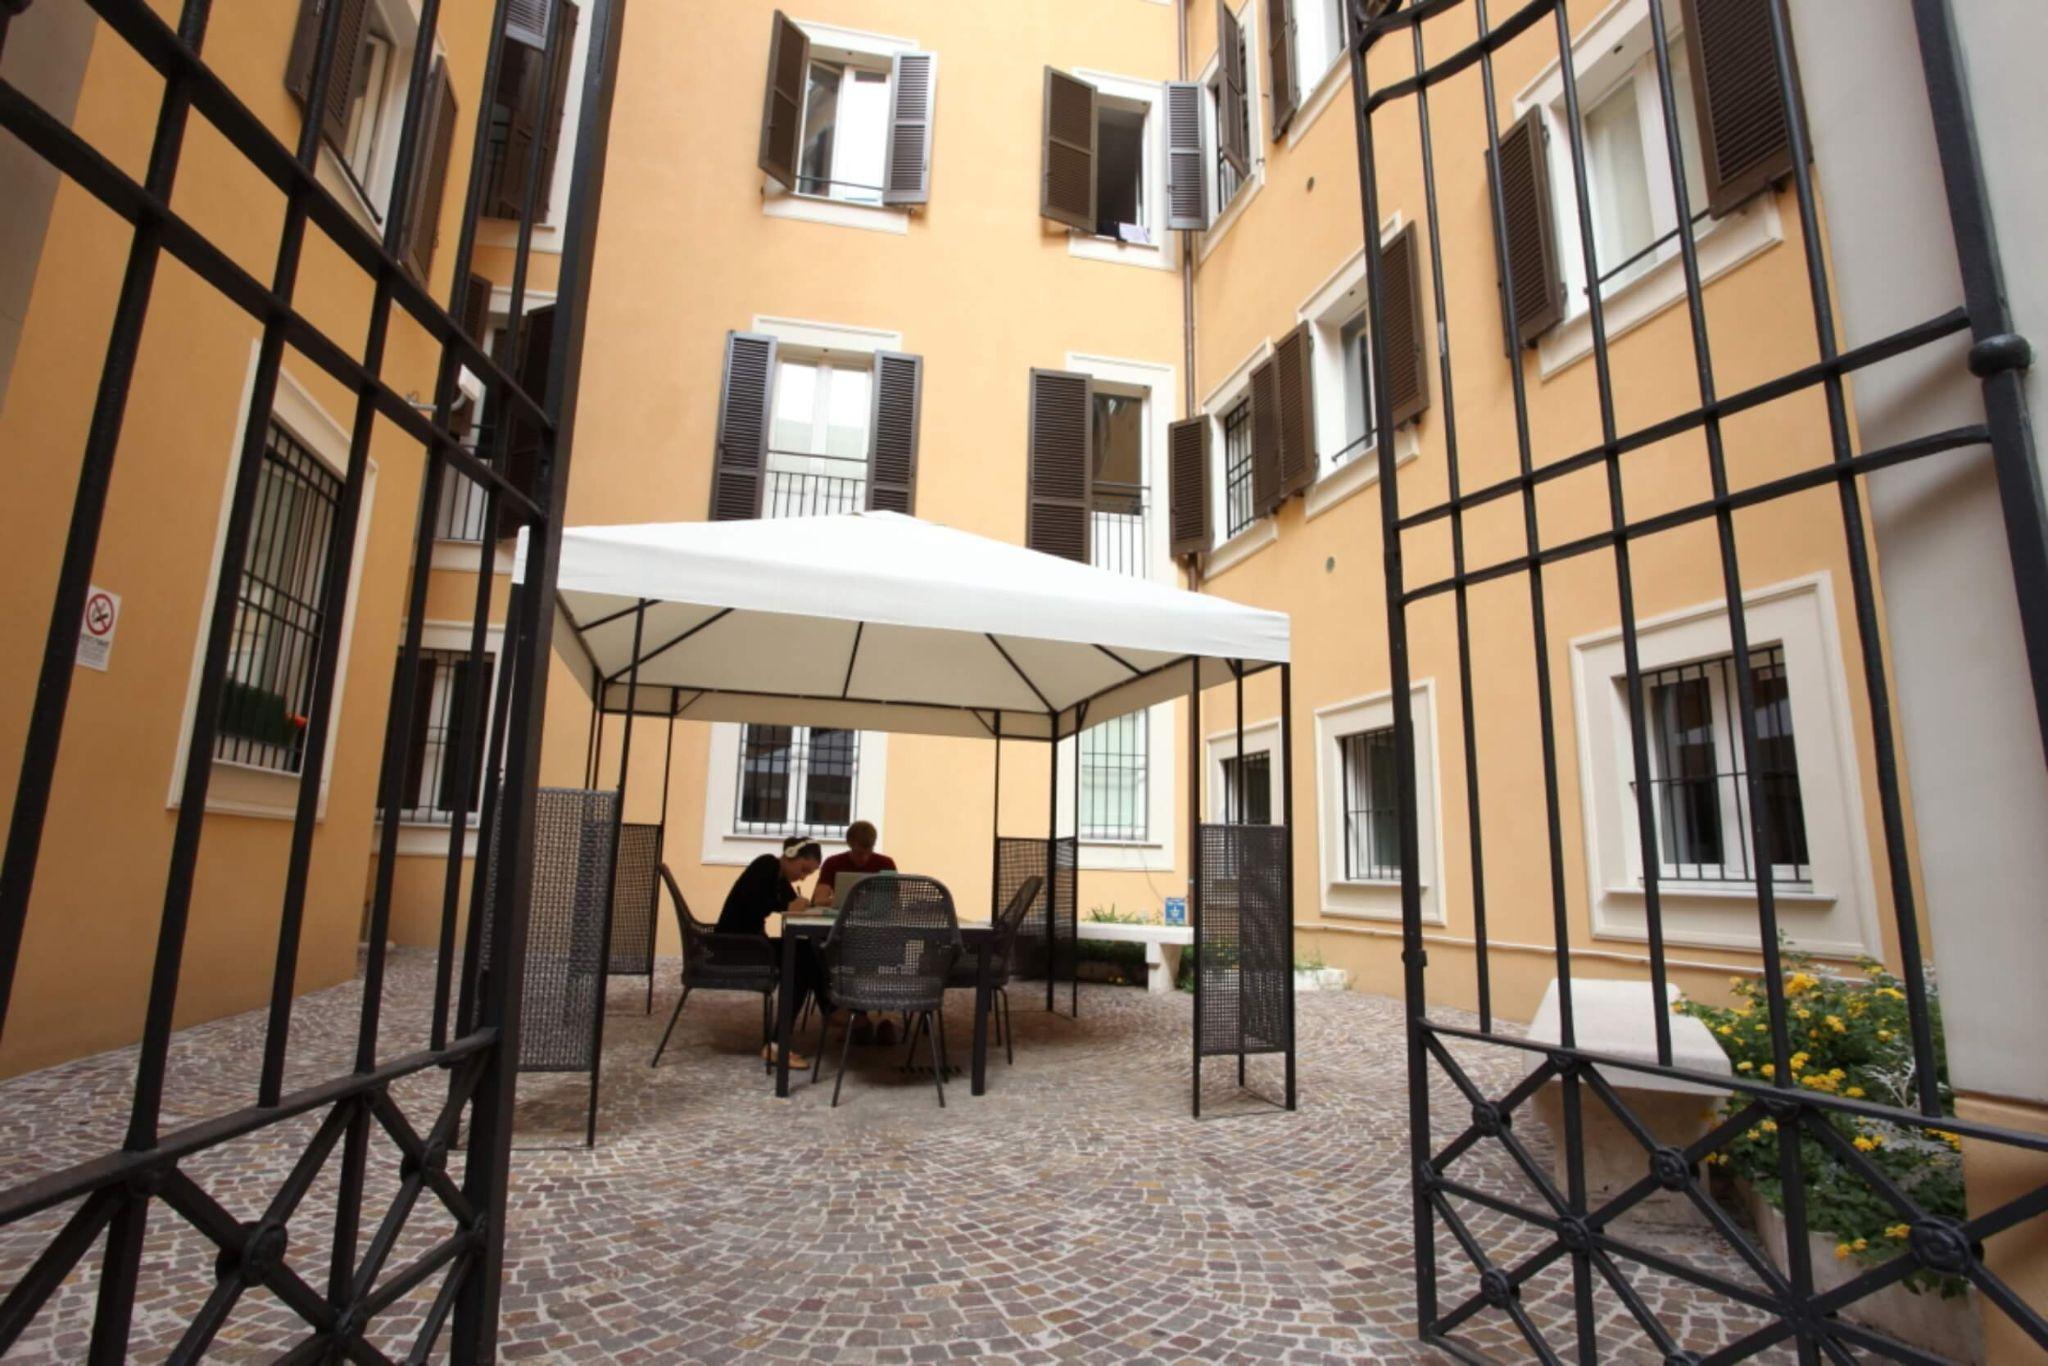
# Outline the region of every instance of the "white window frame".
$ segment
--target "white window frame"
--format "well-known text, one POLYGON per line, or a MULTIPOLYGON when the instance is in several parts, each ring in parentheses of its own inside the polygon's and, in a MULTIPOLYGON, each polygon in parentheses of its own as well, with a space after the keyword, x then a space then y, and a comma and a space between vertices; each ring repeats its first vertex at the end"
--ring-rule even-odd
MULTIPOLYGON (((755 834, 735 830, 741 779, 740 769, 743 723, 721 722, 711 724, 708 751, 706 801, 703 821, 702 862, 714 865, 743 866, 764 852, 779 850, 785 837, 781 834, 755 834)), ((884 811, 888 754, 886 732, 859 732, 852 819, 881 823, 884 811)), ((844 841, 820 836, 819 842, 830 853, 842 850, 844 841)))
POLYGON ((859 456, 837 456, 819 450, 791 451, 775 446, 773 436, 778 415, 771 411, 768 458, 763 470, 765 506, 773 493, 772 476, 787 475, 845 478, 848 464, 859 464, 863 502, 867 475, 867 448, 871 443, 874 366, 872 353, 846 349, 834 350, 794 345, 778 347, 774 380, 779 404, 783 368, 790 365, 806 366, 818 374, 813 395, 809 443, 822 444, 829 429, 831 408, 830 389, 837 381, 824 378, 838 373, 865 373, 869 378, 868 411, 863 414, 863 449, 859 456))
MULTIPOLYGON (((1547 133, 1557 257, 1564 290, 1564 318, 1538 339, 1540 373, 1545 379, 1591 353, 1592 333, 1560 64, 1555 59, 1515 97, 1514 118, 1538 107, 1547 133)), ((1589 111, 1624 78, 1639 78, 1652 44, 1648 0, 1614 0, 1575 40, 1572 55, 1581 112, 1589 111)), ((1784 239, 1774 193, 1763 193, 1723 218, 1702 220, 1694 236, 1703 287, 1784 239)), ((1653 253, 1652 263, 1603 290, 1605 332, 1610 342, 1684 301, 1685 288, 1679 244, 1675 238, 1653 253)), ((1638 87, 1638 110, 1644 122, 1645 164, 1655 229, 1660 235, 1675 227, 1675 211, 1670 199, 1670 167, 1653 56, 1646 77, 1638 87)), ((1665 0, 1666 33, 1675 39, 1683 36, 1676 0, 1665 0)), ((1694 117, 1691 109, 1681 106, 1680 117, 1694 117)))
POLYGON ((1127 107, 1142 107, 1144 121, 1142 174, 1144 178, 1145 227, 1152 240, 1149 244, 1126 243, 1076 228, 1065 228, 1071 257, 1165 270, 1178 270, 1178 235, 1166 229, 1164 85, 1100 71, 1081 69, 1072 74, 1096 88, 1098 108, 1105 99, 1127 107))
MULTIPOLYGON (((214 757, 208 787, 207 812, 294 821, 302 776, 214 757)), ((365 477, 344 613, 336 626, 336 671, 327 739, 315 820, 325 820, 349 672, 353 632, 374 507, 378 467, 374 458, 366 458, 365 477)), ((288 369, 280 368, 270 417, 338 475, 345 477, 350 442, 347 429, 322 407, 288 369)), ((241 441, 253 404, 259 344, 251 342, 249 364, 229 450, 204 604, 211 604, 221 582, 228 515, 233 496, 241 441)), ((194 648, 166 803, 172 810, 179 809, 206 645, 207 618, 204 610, 194 625, 194 648)))
MULTIPOLYGON (((401 819, 397 851, 400 857, 426 856, 443 857, 447 856, 449 823, 401 819)), ((422 648, 468 652, 471 644, 471 623, 459 621, 427 619, 420 624, 422 648)), ((497 670, 504 666, 503 627, 502 622, 486 627, 484 652, 491 658, 491 678, 486 691, 484 725, 487 736, 495 718, 497 670)), ((475 857, 480 814, 477 808, 481 797, 474 793, 465 829, 463 858, 475 857)), ((382 827, 381 800, 373 819, 382 827)))
MULTIPOLYGON (((373 144, 371 162, 360 182, 341 154, 323 135, 320 140, 320 151, 315 170, 316 180, 353 214, 364 229, 381 237, 394 192, 397 136, 402 127, 419 27, 417 12, 410 0, 368 0, 365 22, 378 24, 389 38, 392 49, 379 118, 379 135, 373 144)), ((435 56, 445 58, 445 46, 436 38, 435 56)))
MULTIPOLYGON (((1313 341, 1311 358, 1318 457, 1317 477, 1305 494, 1305 519, 1313 520, 1377 481, 1379 468, 1371 395, 1367 394, 1367 440, 1358 450, 1336 463, 1346 446, 1346 386, 1349 367, 1344 362, 1341 340, 1342 329, 1367 307, 1366 262, 1362 245, 1300 304, 1295 315, 1310 326, 1313 341)), ((1421 452, 1417 423, 1411 420, 1395 430, 1396 467, 1412 462, 1421 452)), ((1405 215, 1397 211, 1381 224, 1382 245, 1394 238, 1406 225, 1405 215)))
MULTIPOLYGON (((577 0, 581 11, 572 42, 558 145, 561 151, 556 160, 549 189, 547 214, 543 221, 534 224, 529 237, 531 250, 559 254, 562 250, 574 165, 573 153, 581 120, 581 96, 591 30, 589 0, 577 0)), ((476 224, 478 245, 517 248, 520 225, 514 221, 480 217, 476 224)))
MULTIPOLYGON (((1745 596, 1745 621, 1753 649, 1776 643, 1784 649, 1809 860, 1809 886, 1778 886, 1774 891, 1780 925, 1795 947, 1827 956, 1881 955, 1881 944, 1850 696, 1830 578, 1825 572, 1749 591, 1745 596)), ((1595 938, 1647 941, 1641 851, 1631 784, 1633 773, 1619 629, 1573 640, 1572 662, 1580 762, 1581 808, 1592 930, 1595 938)), ((1759 950, 1753 883, 1660 882, 1662 931, 1666 942, 1704 947, 1759 950)), ((1716 602, 1641 621, 1638 626, 1639 667, 1646 673, 1683 662, 1719 657, 1732 652, 1724 602, 1716 602)))
MULTIPOLYGON (((789 190, 764 175, 762 182, 762 211, 765 216, 904 235, 908 234, 909 206, 856 203, 789 190)), ((849 28, 824 22, 794 19, 810 41, 812 59, 890 68, 896 54, 921 51, 917 39, 849 28)))
POLYGON ((1340 0, 1297 0, 1297 7, 1314 7, 1313 29, 1320 43, 1315 59, 1304 61, 1302 37, 1312 26, 1297 18, 1294 44, 1290 44, 1295 67, 1297 107, 1285 134, 1290 150, 1302 140, 1349 79, 1349 65, 1345 58, 1340 0), (1315 69, 1315 60, 1323 64, 1315 69))
MULTIPOLYGON (((1269 755, 1270 808, 1276 824, 1280 822, 1284 813, 1283 795, 1287 778, 1285 771, 1286 758, 1281 748, 1281 727, 1278 717, 1246 722, 1243 735, 1243 754, 1247 759, 1260 754, 1269 755)), ((1207 760, 1203 804, 1209 823, 1227 823, 1236 818, 1225 805, 1226 763, 1238 756, 1235 724, 1228 728, 1212 732, 1205 737, 1207 760)))
MULTIPOLYGON (((1328 918, 1399 922, 1401 918, 1401 880, 1351 880, 1345 876, 1345 807, 1341 745, 1346 736, 1393 726, 1392 692, 1385 691, 1328 705, 1315 711, 1317 820, 1322 914, 1328 918)), ((1445 883, 1440 834, 1442 825, 1434 680, 1425 679, 1412 684, 1416 781, 1422 818, 1418 831, 1421 917, 1424 923, 1440 926, 1446 924, 1440 891, 1445 883)))
POLYGON ((1203 91, 1203 114, 1205 139, 1204 191, 1209 207, 1210 226, 1200 235, 1197 260, 1204 262, 1263 187, 1266 168, 1260 54, 1258 39, 1260 0, 1243 0, 1235 16, 1243 32, 1246 49, 1245 73, 1248 132, 1248 167, 1235 194, 1226 202, 1222 200, 1218 165, 1221 140, 1217 87, 1220 80, 1220 52, 1213 55, 1198 77, 1203 91))
POLYGON ((1211 503, 1212 548, 1204 573, 1212 580, 1278 539, 1277 518, 1271 514, 1258 515, 1234 535, 1228 534, 1227 467, 1225 419, 1238 403, 1249 396, 1252 372, 1274 353, 1272 339, 1264 338, 1205 397, 1200 408, 1211 426, 1209 492, 1211 503))

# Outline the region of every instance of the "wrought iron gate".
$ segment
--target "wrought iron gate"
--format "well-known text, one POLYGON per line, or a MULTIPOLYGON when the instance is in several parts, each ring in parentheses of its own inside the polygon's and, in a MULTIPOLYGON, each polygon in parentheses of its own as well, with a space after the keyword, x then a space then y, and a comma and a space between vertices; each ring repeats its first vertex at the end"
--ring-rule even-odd
MULTIPOLYGON (((1937 1035, 1928 1002, 1862 483, 1872 472, 1950 451, 1989 448, 1999 481, 2036 699, 2048 698, 2044 526, 2020 381, 2029 357, 2007 311, 1948 0, 1910 0, 1964 290, 1954 310, 1851 350, 1840 349, 1785 0, 1700 0, 1690 14, 1741 10, 1778 81, 1807 292, 1786 325, 1811 326, 1814 361, 1728 394, 1716 389, 1674 82, 1675 39, 1662 4, 1646 7, 1668 163, 1696 389, 1682 412, 1632 429, 1618 420, 1567 0, 1529 0, 1490 17, 1486 0, 1349 0, 1346 4, 1366 243, 1391 680, 1401 812, 1402 911, 1419 1331, 1459 1358, 1482 1359, 1468 1332, 1486 1321, 1531 1360, 1596 1359, 1615 1331, 1640 1333, 1641 1350, 1668 1361, 1731 1361, 1779 1347, 1803 1360, 1941 1359, 1837 1314, 1913 1273, 1966 1280, 1984 1306, 2048 1347, 2048 1323, 1985 1263, 1983 1240, 2048 1212, 2048 1188, 1957 1218, 1934 1212, 1880 1169, 1836 1120, 1882 1124, 1914 1136, 2048 1150, 2042 1136, 1959 1121, 1943 1114, 1937 1035), (1760 750, 1759 669, 1732 668, 1739 838, 1746 839, 1763 972, 1752 1010, 1771 1062, 1728 1079, 1673 1064, 1661 891, 1673 829, 1654 809, 1645 686, 1657 681, 1640 665, 1631 551, 1683 526, 1714 527, 1725 603, 1746 602, 1736 539, 1737 514, 1832 488, 1840 509, 1809 532, 1838 540, 1862 666, 1851 682, 1863 701, 1855 740, 1869 756, 1884 841, 1876 865, 1893 909, 1915 1074, 1909 1105, 1892 1106, 1796 1082, 1804 1008, 1788 996, 1760 750), (1547 303, 1503 247, 1491 259, 1445 259, 1430 101, 1459 93, 1483 104, 1487 167, 1499 168, 1508 138, 1493 64, 1513 44, 1541 46, 1534 63, 1558 63, 1564 134, 1547 154, 1560 218, 1578 220, 1598 442, 1548 451, 1532 428, 1521 348, 1511 342, 1494 402, 1512 401, 1514 422, 1479 428, 1497 450, 1512 439, 1514 474, 1462 486, 1452 350, 1499 356, 1502 334, 1453 335, 1446 311, 1446 281, 1495 269, 1506 337, 1526 337, 1516 312, 1547 303), (1569 896, 1545 570, 1599 563, 1616 593, 1633 793, 1623 813, 1640 850, 1647 961, 1657 1019, 1654 1064, 1579 1046, 1571 997, 1575 906, 1569 896), (1479 786, 1488 769, 1475 713, 1474 674, 1534 653, 1533 713, 1517 720, 1539 750, 1548 878, 1541 888, 1561 1006, 1557 1041, 1538 1043, 1497 1025, 1493 1010, 1479 786), (1419 604, 1449 598, 1470 843, 1460 853, 1473 898, 1477 1028, 1430 1013, 1420 886, 1410 627, 1419 604), (1984 421, 1859 451, 1844 395, 1850 374, 1965 333, 1984 395, 1984 421), (1901 1254, 1817 1291, 1806 1237, 1815 1159, 1887 1207, 1901 1254), (1408 347, 1436 360, 1448 493, 1401 496, 1388 365, 1408 347), (1435 344, 1388 333, 1378 250, 1389 181, 1405 185, 1427 244, 1435 344), (1707 1164, 1761 1133, 1773 1145, 1787 1237, 1782 1271, 1710 1194, 1707 1164), (1830 459, 1746 486, 1728 472, 1742 444, 1738 414, 1801 396, 1823 413, 1830 459), (1617 1224, 1627 1211, 1661 1192, 1692 1205, 1723 1242, 1737 1275, 1657 1254, 1617 1224), (1732 1098, 1695 1143, 1662 1144, 1617 1090, 1643 1076, 1698 1082, 1732 1098), (1631 1281, 1659 1276, 1743 1311, 1749 1320, 1705 1352, 1679 1341, 1631 1281), (1623 502, 1627 458, 1678 436, 1698 442, 1684 469, 1708 495, 1631 516, 1623 502), (1539 495, 1576 473, 1604 481, 1607 525, 1546 543, 1539 534, 1539 495), (1596 1112, 1608 1113, 1642 1148, 1632 1184, 1606 1200, 1589 1194, 1585 1134, 1596 1112), (1554 1082, 1561 1114, 1563 1174, 1553 1179, 1515 1123, 1554 1082), (1474 564, 1467 523, 1488 508, 1520 517, 1519 554, 1474 564), (1455 1164, 1474 1150, 1494 1155, 1528 1183, 1526 1201, 1465 1178, 1455 1164), (1507 1051, 1530 1071, 1502 1093, 1488 1093, 1469 1063, 1507 1051), (1474 1232, 1475 1216, 1533 1237, 1535 1252, 1496 1258, 1474 1232), (1541 1285, 1572 1341, 1552 1343, 1524 1299, 1541 1285), (1427 532, 1448 542, 1418 583, 1409 581, 1410 541, 1427 532), (1484 618, 1471 606, 1484 585, 1522 583, 1528 596, 1508 614, 1494 588, 1484 618), (1470 1115, 1445 1138, 1432 1129, 1433 1089, 1470 1115)), ((1505 242, 1511 196, 1528 189, 1501 173, 1483 178, 1493 242, 1505 242)), ((1734 660, 1752 659, 1745 611, 1722 611, 1734 660)))
MULTIPOLYGON (((488 98, 475 99, 469 178, 448 306, 434 300, 402 261, 411 197, 395 192, 379 239, 315 178, 325 119, 307 116, 295 148, 284 146, 202 57, 213 5, 184 0, 175 30, 144 0, 39 0, 92 6, 101 47, 114 43, 163 81, 144 179, 8 84, 0 83, 0 126, 134 229, 84 451, 0 876, 0 1028, 4 1025, 58 764, 77 638, 155 281, 174 262, 262 327, 223 541, 222 565, 241 564, 252 533, 268 422, 286 348, 355 394, 349 445, 320 591, 329 621, 345 607, 373 426, 394 427, 424 452, 398 672, 384 737, 383 849, 371 904, 352 1068, 286 1089, 295 980, 339 651, 320 650, 312 678, 259 1083, 247 1104, 167 1127, 163 1122, 172 1034, 235 619, 237 575, 222 572, 211 602, 125 1139, 113 1149, 0 1192, 0 1228, 45 1215, 56 1231, 0 1302, 0 1354, 4 1354, 84 1260, 98 1249, 89 1359, 115 1363, 130 1352, 146 1233, 170 1214, 201 1234, 212 1258, 153 1269, 198 1306, 180 1326, 171 1360, 198 1360, 249 1293, 263 1291, 295 1316, 295 1332, 275 1344, 288 1361, 423 1359, 449 1349, 462 1362, 495 1357, 514 1075, 521 972, 474 978, 477 928, 488 918, 505 960, 520 963, 551 623, 550 585, 565 491, 623 0, 585 0, 588 46, 555 311, 517 368, 506 338, 487 348, 466 305, 491 133, 488 98), (463 696, 457 699, 449 850, 432 1019, 412 1048, 393 1053, 385 1012, 386 946, 406 749, 422 664, 422 623, 442 499, 481 498, 485 528, 529 533, 524 590, 509 591, 494 724, 488 737, 467 721, 484 707, 494 574, 480 571, 463 696), (280 193, 284 216, 271 277, 259 280, 173 204, 195 113, 234 166, 280 193), (311 228, 319 231, 374 292, 361 345, 328 335, 293 299, 311 228), (266 1143, 297 1152, 258 1218, 239 1219, 208 1177, 252 1177, 235 1154, 266 1143), (381 373, 394 325, 408 322, 432 338, 440 355, 432 403, 416 405, 381 373), (479 808, 477 870, 486 867, 499 804, 507 867, 486 908, 474 878, 468 945, 455 943, 466 816, 479 808), (494 421, 487 440, 466 445, 451 418, 463 370, 480 379, 494 421), (430 1206, 451 1232, 400 1262, 401 1238, 430 1206), (529 472, 507 457, 515 427, 536 454, 529 472), (413 1320, 402 1344, 382 1316, 400 1305, 413 1320)), ((443 0, 422 0, 392 184, 408 187, 431 155, 433 68, 443 0)), ((361 21, 361 5, 320 7, 303 106, 325 111, 343 26, 361 21)), ((522 318, 542 147, 534 138, 509 313, 522 318)), ((496 0, 491 16, 482 91, 496 90, 512 0, 496 0)), ((31 2, 3 0, 0 43, 31 2)), ((547 59, 569 60, 558 29, 547 59)))

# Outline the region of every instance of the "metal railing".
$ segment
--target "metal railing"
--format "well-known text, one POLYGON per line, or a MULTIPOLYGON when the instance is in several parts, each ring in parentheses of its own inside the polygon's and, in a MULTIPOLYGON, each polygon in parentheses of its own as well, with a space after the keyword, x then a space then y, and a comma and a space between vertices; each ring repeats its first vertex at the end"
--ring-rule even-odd
POLYGON ((1095 567, 1135 577, 1147 577, 1150 570, 1147 493, 1143 485, 1103 482, 1093 484, 1091 507, 1090 560, 1095 567))
POLYGON ((763 492, 761 517, 776 518, 830 515, 858 512, 865 507, 867 459, 771 449, 763 492), (778 469, 777 460, 786 462, 778 469))

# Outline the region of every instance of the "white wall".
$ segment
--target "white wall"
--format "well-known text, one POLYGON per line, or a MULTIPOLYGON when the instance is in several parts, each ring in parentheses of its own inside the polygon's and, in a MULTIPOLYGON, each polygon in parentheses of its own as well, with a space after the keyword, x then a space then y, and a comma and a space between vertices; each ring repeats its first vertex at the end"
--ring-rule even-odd
MULTIPOLYGON (((1868 484, 1927 904, 1943 995, 1952 1080, 1960 1089, 2048 1102, 2048 1010, 2039 984, 2048 977, 2048 771, 2033 703, 1996 487, 1987 449, 1937 455, 1875 477, 1868 484)), ((1962 298, 1914 26, 1907 0, 1806 0, 1790 6, 1814 148, 1814 169, 1827 222, 1842 339, 1850 347, 1946 311, 1962 298)), ((2048 281, 2039 226, 2048 222, 2048 145, 2025 112, 2039 106, 2038 55, 2048 43, 2048 9, 2034 0, 1962 0, 1955 4, 2007 284, 2020 332, 2048 344, 2048 281)), ((1984 419, 1980 386, 1965 368, 1966 335, 1857 376, 1852 393, 1863 448, 1984 419)), ((2043 379, 2038 368, 2028 379, 2038 448, 2043 379)))

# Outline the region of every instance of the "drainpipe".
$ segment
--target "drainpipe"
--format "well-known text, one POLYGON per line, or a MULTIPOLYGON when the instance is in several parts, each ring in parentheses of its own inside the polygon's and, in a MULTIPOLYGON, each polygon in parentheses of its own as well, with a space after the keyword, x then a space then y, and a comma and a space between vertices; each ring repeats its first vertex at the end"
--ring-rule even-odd
MULTIPOLYGON (((1184 418, 1196 416, 1194 283, 1193 278, 1195 250, 1188 234, 1182 236, 1180 268, 1182 301, 1184 401, 1184 418)), ((1179 0, 1177 7, 1178 80, 1189 80, 1188 34, 1189 10, 1194 0, 1179 0)), ((1187 557, 1185 563, 1189 589, 1198 591, 1202 582, 1202 560, 1199 554, 1187 557)))

